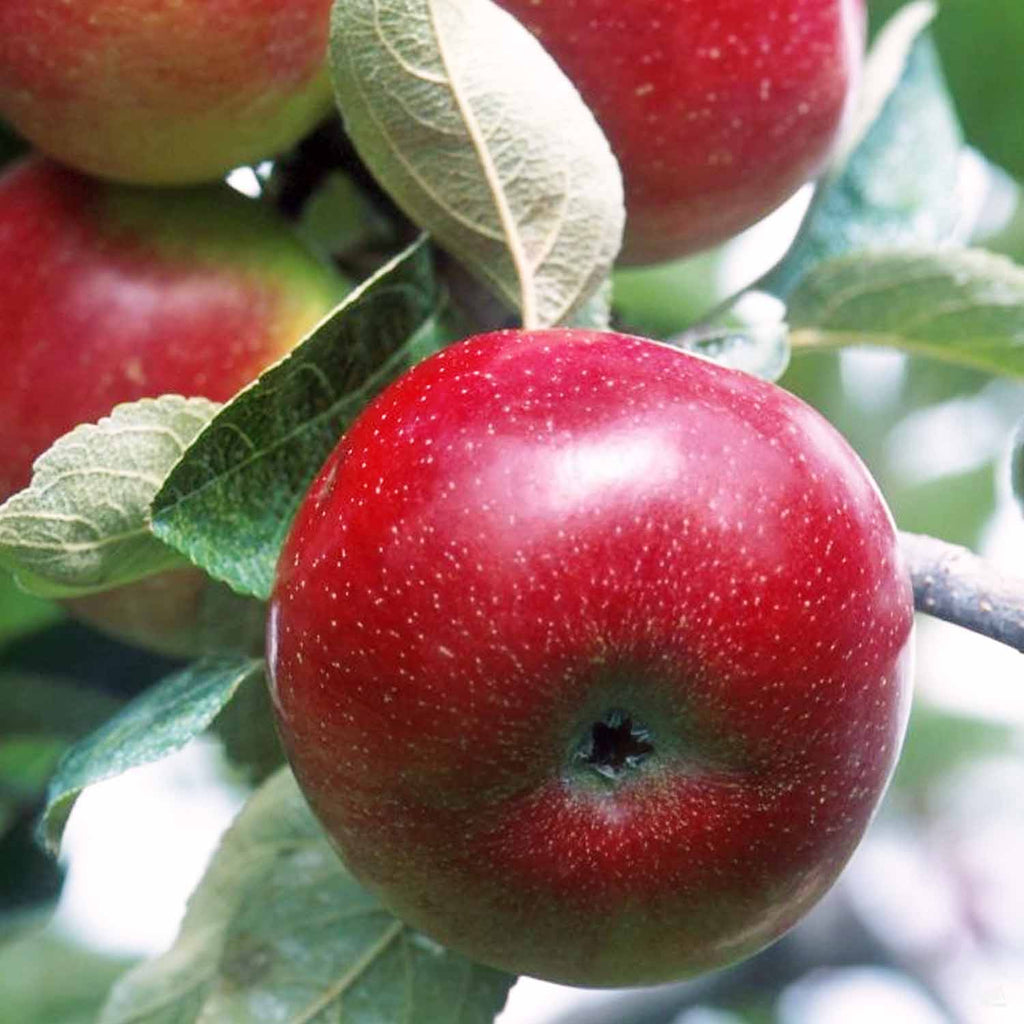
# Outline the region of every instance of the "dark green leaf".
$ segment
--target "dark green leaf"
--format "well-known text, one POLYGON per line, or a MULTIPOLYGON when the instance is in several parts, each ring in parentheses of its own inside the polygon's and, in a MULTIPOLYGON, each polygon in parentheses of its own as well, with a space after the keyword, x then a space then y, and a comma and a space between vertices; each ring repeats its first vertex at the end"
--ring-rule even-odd
POLYGON ((301 497, 345 428, 376 393, 433 348, 432 323, 440 302, 427 241, 422 238, 350 295, 293 352, 227 405, 195 440, 165 482, 153 503, 153 529, 157 536, 240 593, 268 598, 278 552, 301 497))
POLYGON ((788 309, 794 352, 809 348, 854 345, 881 345, 997 374, 1024 376, 1024 269, 1003 257, 976 250, 952 250, 883 252, 836 258, 812 270, 791 297, 788 309))
POLYGON ((906 34, 926 24, 927 4, 913 4, 876 44, 866 69, 865 118, 878 108, 878 116, 858 134, 856 119, 853 130, 855 144, 821 184, 799 233, 787 256, 759 283, 759 287, 785 299, 808 270, 824 260, 849 252, 938 243, 952 238, 960 214, 956 200, 958 164, 963 142, 930 37, 921 35, 908 51, 906 34), (892 76, 896 88, 879 101, 892 76), (893 62, 902 62, 902 74, 893 75, 893 62))
POLYGON ((237 769, 248 784, 258 785, 283 764, 285 759, 276 728, 269 690, 266 685, 246 685, 241 688, 214 721, 212 731, 222 743, 229 762, 237 769))
POLYGON ((0 797, 6 796, 27 801, 42 791, 53 769, 66 746, 66 742, 59 737, 34 735, 29 736, 8 734, 0 735, 0 797))
POLYGON ((200 661, 163 681, 133 700, 95 732, 72 747, 62 758, 48 789, 47 804, 41 824, 41 838, 54 853, 58 850, 64 826, 76 799, 84 788, 143 764, 158 760, 180 749, 207 727, 245 681, 262 674, 263 662, 242 658, 211 658, 200 661))
POLYGON ((225 837, 203 881, 193 895, 177 942, 167 954, 132 971, 114 987, 100 1024, 189 1024, 200 1021, 376 1024, 405 1021, 421 1024, 489 1024, 503 1005, 514 978, 454 954, 400 923, 347 874, 307 807, 287 769, 272 777, 252 798, 225 837))
POLYGON ((54 766, 66 747, 66 742, 59 737, 36 734, 28 735, 17 735, 6 729, 0 736, 0 840, 3 838, 22 810, 31 806, 41 797, 54 766))

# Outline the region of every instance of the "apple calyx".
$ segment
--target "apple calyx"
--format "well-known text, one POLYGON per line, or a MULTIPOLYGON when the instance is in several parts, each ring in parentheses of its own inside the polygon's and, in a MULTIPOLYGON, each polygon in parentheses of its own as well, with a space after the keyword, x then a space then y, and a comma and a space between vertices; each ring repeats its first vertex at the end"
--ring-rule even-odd
POLYGON ((655 752, 655 747, 650 743, 651 735, 646 726, 627 711, 614 707, 591 726, 589 732, 577 748, 574 759, 605 779, 616 781, 624 774, 637 768, 655 752))

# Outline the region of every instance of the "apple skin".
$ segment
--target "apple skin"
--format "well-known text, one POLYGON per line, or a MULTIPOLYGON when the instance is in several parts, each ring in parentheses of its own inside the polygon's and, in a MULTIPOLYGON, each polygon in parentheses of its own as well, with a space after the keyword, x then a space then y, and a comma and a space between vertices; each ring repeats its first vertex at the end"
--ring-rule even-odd
POLYGON ((687 255, 728 239, 761 218, 823 169, 834 146, 860 72, 866 28, 864 0, 620 0, 496 0, 534 33, 576 86, 606 133, 623 171, 627 216, 623 262, 649 263, 687 255))
POLYGON ((120 181, 154 184, 182 184, 216 180, 232 167, 258 161, 288 149, 333 107, 325 66, 330 0, 75 0, 35 0, 0 5, 0 114, 39 149, 83 171, 120 181))
POLYGON ((652 984, 693 975, 751 954, 786 931, 834 882, 874 813, 897 759, 908 715, 913 600, 889 513, 862 462, 822 416, 781 389, 654 342, 622 335, 556 330, 481 335, 432 356, 383 392, 344 436, 305 498, 282 553, 268 623, 271 689, 282 738, 301 787, 350 870, 406 922, 483 963, 564 983, 589 986, 652 984))
POLYGON ((33 460, 75 424, 97 420, 119 403, 170 392, 225 401, 291 348, 344 293, 347 284, 324 262, 311 254, 275 212, 222 186, 161 191, 101 183, 36 156, 7 168, 0 180, 0 346, 7 370, 0 380, 0 405, 6 418, 0 448, 0 501, 29 483, 33 460))
MULTIPOLYGON (((0 378, 0 405, 5 415, 0 447, 0 502, 30 483, 33 460, 77 423, 97 421, 119 403, 169 393, 226 400, 289 350, 343 295, 349 283, 304 247, 288 225, 271 210, 222 186, 159 190, 101 183, 39 157, 29 157, 5 169, 0 181, 0 349, 7 370, 0 378)), ((174 655, 196 654, 217 633, 216 624, 205 620, 207 607, 225 613, 224 588, 197 571, 188 570, 65 602, 75 615, 121 638, 174 655)))

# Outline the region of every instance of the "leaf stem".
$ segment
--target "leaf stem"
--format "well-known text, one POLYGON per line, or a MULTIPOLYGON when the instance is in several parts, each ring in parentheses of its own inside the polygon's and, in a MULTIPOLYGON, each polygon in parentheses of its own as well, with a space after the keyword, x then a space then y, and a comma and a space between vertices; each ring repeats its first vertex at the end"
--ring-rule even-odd
POLYGON ((925 535, 901 532, 900 543, 913 583, 915 609, 921 612, 984 635, 1024 653, 1024 579, 1003 574, 995 566, 965 548, 925 535))

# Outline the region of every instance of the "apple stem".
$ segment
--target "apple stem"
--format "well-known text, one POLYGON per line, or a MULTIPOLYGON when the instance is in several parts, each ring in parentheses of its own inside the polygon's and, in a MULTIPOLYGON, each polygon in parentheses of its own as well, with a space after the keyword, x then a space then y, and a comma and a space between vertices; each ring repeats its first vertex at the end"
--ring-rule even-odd
POLYGON ((1003 574, 993 565, 967 549, 930 536, 902 531, 900 535, 901 548, 912 578, 915 606, 918 611, 963 627, 1000 642, 1024 653, 1024 579, 1003 574))

